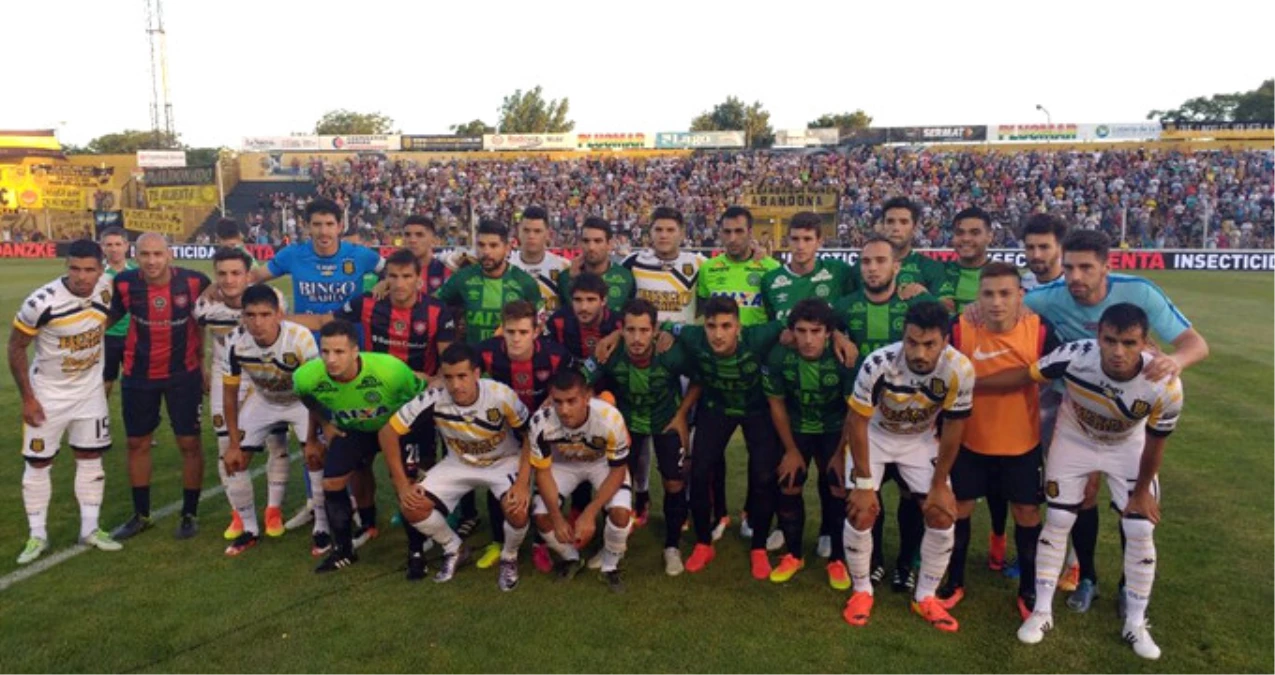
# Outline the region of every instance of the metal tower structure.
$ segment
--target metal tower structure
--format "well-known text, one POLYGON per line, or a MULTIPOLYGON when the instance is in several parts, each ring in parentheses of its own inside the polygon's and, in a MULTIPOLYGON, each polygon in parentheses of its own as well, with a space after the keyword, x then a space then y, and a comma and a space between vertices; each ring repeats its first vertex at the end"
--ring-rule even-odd
POLYGON ((171 140, 176 138, 172 104, 170 98, 166 44, 166 35, 163 21, 162 0, 144 0, 146 11, 146 31, 149 43, 151 86, 150 115, 152 131, 158 139, 162 138, 171 140))

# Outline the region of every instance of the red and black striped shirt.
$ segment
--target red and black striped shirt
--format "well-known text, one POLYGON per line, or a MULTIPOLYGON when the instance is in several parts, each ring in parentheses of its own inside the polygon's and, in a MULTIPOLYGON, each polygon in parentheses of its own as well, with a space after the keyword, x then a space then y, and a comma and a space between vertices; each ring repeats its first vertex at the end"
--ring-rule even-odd
POLYGON ((482 342, 478 346, 483 363, 483 370, 490 377, 511 387, 529 410, 534 411, 540 407, 548 397, 549 382, 561 368, 575 367, 574 358, 562 345, 537 337, 532 357, 524 361, 513 361, 509 358, 503 337, 496 337, 482 342))
POLYGON ((133 315, 125 341, 122 377, 125 384, 163 383, 171 378, 199 373, 202 368, 202 330, 194 316, 196 300, 210 284, 209 278, 202 273, 173 266, 169 283, 165 285, 149 285, 137 269, 121 272, 114 279, 114 296, 112 300, 112 313, 133 315))
POLYGON ((428 267, 422 270, 422 295, 433 295, 451 275, 452 271, 437 258, 432 258, 428 267))
POLYGON ((433 298, 421 297, 409 308, 394 308, 389 296, 379 301, 366 293, 349 299, 333 316, 362 326, 363 350, 390 354, 405 362, 412 370, 432 376, 437 373, 439 362, 438 342, 452 342, 455 338, 455 324, 452 310, 433 298))
POLYGON ((598 341, 614 332, 623 329, 622 317, 604 308, 598 322, 592 326, 585 326, 578 320, 571 308, 565 307, 556 311, 548 320, 548 332, 551 339, 564 346, 577 359, 584 360, 591 358, 598 341))

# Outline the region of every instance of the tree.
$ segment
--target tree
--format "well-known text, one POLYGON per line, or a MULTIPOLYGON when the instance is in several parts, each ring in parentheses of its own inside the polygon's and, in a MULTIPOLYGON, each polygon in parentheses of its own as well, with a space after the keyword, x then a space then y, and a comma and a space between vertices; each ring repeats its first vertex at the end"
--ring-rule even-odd
POLYGON ((516 90, 513 94, 504 98, 500 109, 499 128, 502 133, 563 133, 574 130, 574 121, 567 119, 569 104, 568 98, 545 101, 540 85, 528 91, 516 90))
POLYGON ((1179 108, 1168 110, 1151 110, 1147 115, 1147 119, 1157 119, 1162 122, 1171 121, 1196 122, 1205 121, 1270 122, 1275 114, 1275 79, 1267 79, 1255 90, 1225 94, 1216 94, 1210 97, 1201 96, 1187 100, 1179 108))
POLYGON ((72 147, 65 150, 72 154, 133 154, 142 149, 182 149, 178 136, 159 132, 127 129, 120 132, 105 134, 93 139, 84 148, 72 147))
POLYGON ((774 144, 775 136, 769 120, 769 112, 764 109, 759 101, 747 106, 739 99, 730 95, 724 102, 717 105, 710 111, 706 111, 692 119, 690 131, 744 131, 748 147, 757 148, 766 148, 774 144))
POLYGON ((394 123, 393 119, 379 112, 365 113, 360 113, 342 109, 327 111, 316 123, 314 133, 320 135, 351 135, 390 134, 394 123))
POLYGON ((496 128, 488 125, 480 119, 475 119, 467 123, 451 125, 449 128, 455 135, 463 135, 476 136, 496 133, 496 128))
POLYGON ((846 112, 838 114, 826 114, 808 123, 808 128, 837 128, 843 136, 855 130, 869 128, 873 118, 860 109, 857 109, 853 112, 846 112))
POLYGON ((192 167, 203 167, 215 165, 219 158, 222 148, 212 147, 204 147, 202 148, 187 148, 187 166, 192 167))

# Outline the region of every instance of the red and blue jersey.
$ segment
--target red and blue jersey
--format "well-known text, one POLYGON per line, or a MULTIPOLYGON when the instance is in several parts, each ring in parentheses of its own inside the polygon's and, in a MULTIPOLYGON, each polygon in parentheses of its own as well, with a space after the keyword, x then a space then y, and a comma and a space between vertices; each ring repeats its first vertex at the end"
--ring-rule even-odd
POLYGON ((115 276, 112 313, 129 313, 132 318, 125 341, 122 377, 125 385, 163 384, 171 378, 199 373, 202 369, 202 330, 194 315, 196 300, 210 284, 209 278, 202 273, 173 266, 170 281, 163 285, 150 285, 143 279, 139 270, 127 270, 115 276))
POLYGON ((422 297, 409 308, 396 308, 388 297, 378 301, 366 293, 351 299, 332 315, 362 327, 362 350, 390 354, 405 362, 412 370, 430 375, 436 374, 439 366, 439 341, 452 342, 455 338, 455 325, 452 310, 435 299, 422 297))
POLYGON ((526 407, 533 411, 539 408, 548 397, 548 387, 555 374, 561 369, 575 366, 575 360, 563 346, 542 338, 536 340, 532 357, 522 361, 510 360, 503 337, 496 337, 482 342, 478 346, 482 360, 483 370, 489 377, 512 388, 526 407))

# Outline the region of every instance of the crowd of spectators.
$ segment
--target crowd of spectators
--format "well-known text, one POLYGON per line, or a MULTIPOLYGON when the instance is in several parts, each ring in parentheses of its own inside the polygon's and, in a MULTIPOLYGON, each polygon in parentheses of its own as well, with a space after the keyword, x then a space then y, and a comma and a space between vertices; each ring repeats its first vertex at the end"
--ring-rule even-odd
MULTIPOLYGON (((420 212, 435 217, 444 245, 464 244, 472 219, 492 217, 513 223, 527 205, 538 204, 548 209, 556 246, 572 246, 585 217, 600 216, 616 224, 624 246, 643 244, 645 220, 656 206, 671 205, 686 214, 688 246, 714 246, 716 217, 754 191, 836 192, 840 199, 830 246, 858 246, 879 219, 879 205, 892 195, 909 195, 924 205, 917 246, 948 247, 951 217, 965 206, 978 205, 994 215, 995 247, 1018 247, 1018 225, 1033 212, 1049 210, 1078 227, 1100 229, 1133 248, 1200 247, 1208 221, 1208 248, 1274 248, 1272 191, 1275 180, 1275 154, 1271 150, 1186 152, 1139 149, 1003 153, 879 147, 820 153, 763 152, 704 153, 688 157, 633 157, 618 153, 558 161, 540 157, 504 160, 392 161, 383 155, 362 155, 335 163, 316 161, 308 168, 318 194, 349 207, 350 221, 368 241, 391 242, 405 216, 420 212)), ((250 241, 273 242, 305 236, 295 221, 307 198, 278 193, 265 196, 246 224, 250 241)))

